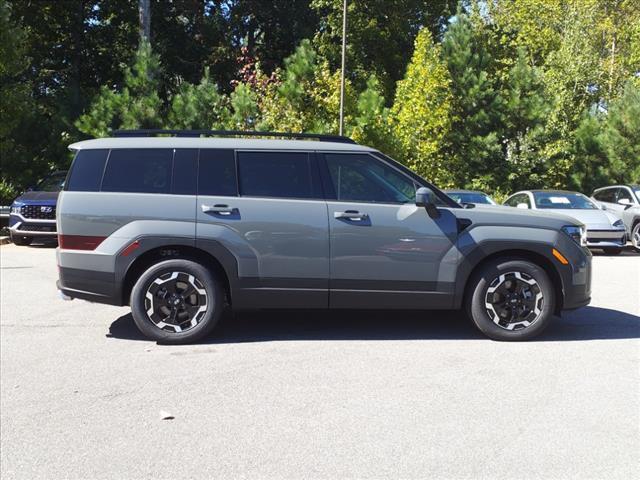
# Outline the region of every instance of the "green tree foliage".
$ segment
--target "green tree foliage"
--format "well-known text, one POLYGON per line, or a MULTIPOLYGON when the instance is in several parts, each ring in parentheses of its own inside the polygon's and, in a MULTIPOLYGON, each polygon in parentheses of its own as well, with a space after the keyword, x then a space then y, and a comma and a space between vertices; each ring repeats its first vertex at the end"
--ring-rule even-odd
POLYGON ((223 129, 230 121, 229 103, 227 98, 219 92, 218 86, 211 79, 207 68, 199 84, 195 85, 185 81, 181 82, 178 87, 177 92, 172 98, 166 126, 172 129, 223 129))
POLYGON ((0 179, 0 203, 4 205, 12 199, 17 193, 17 187, 24 182, 24 175, 31 173, 30 159, 23 146, 15 141, 20 135, 20 130, 25 127, 31 122, 34 111, 34 104, 31 97, 29 84, 24 82, 26 72, 30 66, 30 59, 25 58, 25 33, 21 26, 14 23, 10 17, 10 5, 4 0, 0 0, 0 77, 2 85, 2 101, 0 101, 0 158, 2 162, 2 173, 0 179))
POLYGON ((81 116, 76 123, 77 129, 88 135, 98 137, 107 135, 112 131, 117 129, 160 128, 164 123, 161 116, 162 102, 159 95, 159 80, 160 64, 158 56, 152 53, 149 43, 143 43, 138 49, 133 66, 124 68, 124 76, 123 87, 118 91, 103 87, 88 112, 81 116))
POLYGON ((433 42, 432 36, 428 29, 423 29, 416 38, 414 52, 403 80, 398 83, 395 99, 391 112, 393 132, 398 143, 397 155, 405 164, 430 180, 444 186, 452 185, 453 179, 452 172, 445 163, 445 138, 450 134, 451 122, 451 80, 446 65, 441 61, 440 47, 433 42))
MULTIPOLYGON (((347 68, 350 79, 358 89, 363 89, 369 77, 373 73, 379 80, 385 97, 389 102, 393 97, 396 82, 401 79, 411 55, 414 41, 421 27, 426 26, 436 38, 441 33, 449 17, 455 10, 457 0, 431 0, 427 2, 423 0, 348 0, 348 23, 347 68)), ((320 55, 328 59, 330 68, 335 69, 340 68, 343 10, 343 2, 338 0, 312 0, 311 5, 318 15, 319 22, 314 41, 320 55)))
POLYGON ((359 143, 371 146, 387 153, 392 154, 397 148, 394 141, 393 132, 390 123, 390 112, 389 108, 385 106, 385 101, 380 83, 373 74, 368 80, 365 90, 360 93, 357 100, 356 111, 352 127, 348 132, 349 136, 359 143))

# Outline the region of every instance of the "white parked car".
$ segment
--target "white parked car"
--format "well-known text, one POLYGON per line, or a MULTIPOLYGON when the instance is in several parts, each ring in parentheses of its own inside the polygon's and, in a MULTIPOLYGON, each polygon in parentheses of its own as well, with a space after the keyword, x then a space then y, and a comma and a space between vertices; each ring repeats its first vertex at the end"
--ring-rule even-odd
POLYGON ((614 212, 621 217, 627 230, 627 234, 637 252, 640 252, 640 185, 614 185, 597 189, 593 192, 592 197, 608 210, 614 212))
POLYGON ((581 193, 568 191, 552 190, 529 190, 515 193, 505 200, 504 205, 513 207, 559 213, 576 219, 584 224, 586 228, 586 243, 589 248, 603 249, 607 254, 619 254, 626 244, 627 237, 624 223, 618 216, 611 212, 604 210, 593 201, 581 193))

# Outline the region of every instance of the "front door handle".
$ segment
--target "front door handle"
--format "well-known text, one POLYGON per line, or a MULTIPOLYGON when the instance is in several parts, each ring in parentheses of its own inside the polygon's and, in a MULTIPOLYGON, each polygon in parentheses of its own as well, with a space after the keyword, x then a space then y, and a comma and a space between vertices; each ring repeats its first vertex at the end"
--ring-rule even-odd
POLYGON ((356 210, 348 210, 341 212, 334 212, 334 218, 339 219, 351 220, 356 221, 360 221, 368 219, 368 215, 365 213, 361 213, 356 210))
POLYGON ((214 213, 222 215, 230 215, 237 211, 233 208, 225 204, 208 205, 202 204, 201 207, 203 213, 214 213))

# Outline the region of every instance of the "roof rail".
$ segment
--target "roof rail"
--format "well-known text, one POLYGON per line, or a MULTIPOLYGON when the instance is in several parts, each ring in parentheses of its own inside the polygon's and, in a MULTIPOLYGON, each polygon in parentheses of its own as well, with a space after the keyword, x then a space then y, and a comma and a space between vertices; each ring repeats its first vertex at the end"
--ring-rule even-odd
POLYGON ((169 135, 179 137, 197 137, 206 136, 229 137, 245 136, 260 137, 278 137, 298 139, 314 139, 325 142, 331 142, 357 144, 354 140, 348 137, 336 135, 330 135, 310 133, 299 133, 279 132, 257 131, 221 130, 192 130, 140 129, 138 130, 116 130, 111 134, 115 137, 146 137, 158 135, 169 135))

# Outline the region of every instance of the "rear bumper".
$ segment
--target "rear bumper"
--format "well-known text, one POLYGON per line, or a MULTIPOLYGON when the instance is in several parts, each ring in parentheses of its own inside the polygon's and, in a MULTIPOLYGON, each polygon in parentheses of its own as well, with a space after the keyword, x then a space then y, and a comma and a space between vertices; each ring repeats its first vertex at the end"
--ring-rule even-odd
POLYGON ((122 299, 118 288, 114 280, 114 275, 110 273, 59 267, 59 279, 57 282, 57 287, 61 294, 72 299, 80 299, 92 302, 120 306, 122 305, 122 299))

